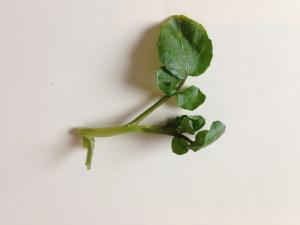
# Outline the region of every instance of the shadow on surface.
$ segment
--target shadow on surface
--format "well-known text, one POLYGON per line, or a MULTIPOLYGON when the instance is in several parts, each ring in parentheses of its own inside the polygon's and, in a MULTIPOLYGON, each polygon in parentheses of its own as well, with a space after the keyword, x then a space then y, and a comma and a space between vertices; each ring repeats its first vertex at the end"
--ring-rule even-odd
POLYGON ((152 96, 156 97, 162 94, 156 86, 156 70, 160 67, 160 63, 157 51, 157 47, 156 45, 159 35, 160 28, 160 24, 157 24, 150 27, 144 31, 134 47, 130 55, 131 60, 127 72, 125 76, 128 84, 145 91, 149 94, 154 95, 152 96))
POLYGON ((76 152, 79 152, 85 149, 81 148, 79 149, 80 146, 82 146, 82 139, 80 136, 76 135, 73 133, 73 129, 69 129, 66 135, 62 135, 63 138, 65 138, 61 141, 57 141, 58 145, 54 147, 55 150, 53 155, 53 159, 56 163, 60 164, 61 163, 67 158, 71 155, 75 153, 74 151, 75 149, 79 150, 76 152))
MULTIPOLYGON (((142 33, 131 53, 129 53, 130 62, 124 76, 126 84, 143 91, 147 93, 143 102, 137 104, 135 108, 128 109, 118 115, 118 112, 111 121, 106 119, 105 123, 101 117, 98 121, 94 121, 90 124, 84 125, 87 127, 101 127, 117 125, 126 123, 133 119, 133 117, 147 107, 152 102, 156 99, 160 98, 163 94, 156 85, 156 71, 161 66, 157 50, 157 41, 159 37, 160 27, 161 23, 159 23, 151 26, 142 33)), ((64 159, 72 153, 75 147, 82 146, 82 138, 76 135, 70 130, 68 134, 69 138, 60 149, 64 148, 64 151, 60 151, 55 154, 55 158, 59 161, 64 159)), ((163 138, 157 135, 142 134, 138 134, 138 142, 149 142, 149 144, 153 141, 163 138)), ((173 100, 167 102, 168 106, 173 106, 176 104, 173 100)), ((83 150, 83 155, 85 158, 85 154, 83 150)))
MULTIPOLYGON (((163 94, 159 89, 156 84, 156 71, 161 65, 158 54, 157 49, 157 42, 159 35, 161 23, 159 23, 151 26, 142 33, 134 47, 131 53, 129 53, 130 62, 127 70, 124 76, 126 83, 134 88, 144 91, 146 94, 144 101, 137 104, 136 107, 129 109, 125 109, 125 111, 120 113, 120 115, 114 115, 114 119, 110 120, 106 120, 105 125, 113 125, 125 123, 130 121, 136 114, 140 112, 148 106, 152 102, 156 99, 159 99, 163 94)), ((176 106, 175 98, 171 98, 168 102, 164 103, 169 106, 176 106)), ((98 125, 103 126, 102 121, 99 121, 98 125)), ((91 125, 95 126, 95 122, 91 125)))

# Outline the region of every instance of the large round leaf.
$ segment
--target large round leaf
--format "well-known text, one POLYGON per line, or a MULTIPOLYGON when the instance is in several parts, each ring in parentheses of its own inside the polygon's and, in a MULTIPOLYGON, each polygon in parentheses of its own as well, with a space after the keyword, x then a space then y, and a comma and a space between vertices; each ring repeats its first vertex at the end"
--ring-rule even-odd
POLYGON ((204 102, 206 97, 197 87, 193 86, 190 87, 177 94, 177 102, 178 106, 191 111, 195 109, 199 106, 204 102))
POLYGON ((204 27, 200 24, 182 15, 176 15, 169 18, 162 26, 158 43, 158 50, 160 59, 162 63, 169 71, 180 79, 185 79, 187 75, 196 76, 202 74, 209 67, 212 56, 212 44, 204 27))

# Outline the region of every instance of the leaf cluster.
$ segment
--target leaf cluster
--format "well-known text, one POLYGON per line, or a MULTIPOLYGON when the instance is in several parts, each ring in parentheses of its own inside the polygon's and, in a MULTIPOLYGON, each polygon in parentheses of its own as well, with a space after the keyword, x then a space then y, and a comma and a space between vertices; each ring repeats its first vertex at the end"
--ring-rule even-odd
POLYGON ((157 44, 157 48, 162 66, 157 71, 156 75, 158 88, 164 93, 163 97, 137 117, 126 125, 106 128, 78 128, 76 132, 83 137, 83 145, 87 150, 86 166, 90 169, 94 146, 94 137, 104 137, 122 134, 135 131, 162 134, 167 134, 173 136, 171 144, 172 150, 176 154, 181 155, 186 153, 190 150, 195 152, 209 145, 218 139, 225 132, 225 125, 219 121, 214 121, 211 125, 209 129, 203 129, 206 120, 200 115, 190 116, 185 115, 177 117, 161 126, 154 125, 152 126, 144 126, 140 125, 141 121, 170 98, 174 96, 177 100, 177 105, 182 108, 191 111, 196 109, 205 102, 206 96, 199 88, 193 85, 187 87, 183 87, 186 80, 190 76, 194 77, 202 74, 206 71, 210 64, 213 56, 213 51, 212 42, 208 36, 207 32, 203 26, 195 21, 183 15, 175 15, 166 20, 161 26, 160 35, 157 44))
MULTIPOLYGON (((212 50, 212 43, 208 36, 206 31, 202 25, 184 16, 183 15, 170 17, 162 26, 158 43, 158 52, 163 66, 157 70, 157 83, 162 92, 169 96, 176 96, 178 106, 184 109, 192 111, 199 107, 205 101, 206 97, 204 93, 197 87, 193 85, 182 90, 178 89, 179 85, 186 80, 188 76, 198 76, 205 72, 209 66, 213 55, 212 50)), ((168 123, 166 126, 174 135, 171 146, 173 152, 180 155, 185 153, 189 150, 196 151, 207 146, 219 138, 225 132, 225 125, 219 121, 214 121, 209 130, 198 131, 205 125, 205 119, 200 116, 188 116, 184 115, 176 118, 168 123), (189 139, 185 134, 195 135, 194 140, 189 139)))
POLYGON ((205 119, 199 115, 195 116, 190 116, 184 115, 171 120, 163 127, 173 136, 171 146, 174 153, 181 155, 187 153, 189 149, 195 152, 207 146, 217 140, 225 131, 225 126, 222 122, 218 121, 214 121, 208 130, 201 130, 205 124, 205 119), (188 137, 192 135, 194 136, 194 141, 188 137))

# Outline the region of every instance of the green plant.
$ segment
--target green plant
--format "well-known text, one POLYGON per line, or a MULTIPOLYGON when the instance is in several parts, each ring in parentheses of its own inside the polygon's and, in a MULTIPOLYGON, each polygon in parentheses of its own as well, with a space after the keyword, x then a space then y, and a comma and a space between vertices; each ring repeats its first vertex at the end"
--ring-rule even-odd
POLYGON ((160 106, 173 97, 177 97, 177 105, 182 108, 190 111, 194 110, 204 102, 206 97, 199 88, 192 86, 186 88, 182 88, 188 76, 198 76, 205 72, 209 66, 212 58, 212 43, 208 36, 206 31, 202 25, 183 15, 176 15, 171 17, 163 23, 160 32, 160 36, 157 45, 159 55, 162 67, 157 70, 157 84, 164 94, 158 101, 147 109, 133 120, 127 124, 119 126, 102 128, 76 128, 75 133, 82 136, 83 140, 83 146, 87 149, 86 166, 90 170, 92 160, 94 145, 94 137, 104 137, 118 135, 133 132, 141 132, 168 135, 173 136, 171 146, 173 152, 179 155, 184 154, 191 150, 195 152, 207 146, 219 138, 225 132, 225 125, 219 121, 214 121, 208 130, 201 130, 205 124, 205 119, 199 115, 193 116, 182 115, 171 120, 162 125, 142 125, 139 123, 160 106), (194 135, 194 139, 189 138, 187 135, 194 135))

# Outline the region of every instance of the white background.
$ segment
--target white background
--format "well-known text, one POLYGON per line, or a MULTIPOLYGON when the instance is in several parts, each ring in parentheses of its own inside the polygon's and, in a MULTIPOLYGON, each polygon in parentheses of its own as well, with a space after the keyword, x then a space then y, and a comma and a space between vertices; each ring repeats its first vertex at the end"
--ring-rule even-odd
MULTIPOLYGON (((183 225, 300 225, 300 108, 299 104, 300 90, 300 0, 294 0, 164 0, 139 1, 135 0, 0 0, 0 142, 1 146, 0 165, 0 225, 7 225, 70 225, 183 225), (92 169, 88 171, 84 167, 85 153, 80 145, 80 140, 70 134, 70 129, 79 126, 103 126, 123 123, 131 119, 159 97, 160 93, 155 84, 155 71, 159 66, 155 43, 158 37, 160 23, 172 14, 184 14, 200 22, 206 27, 214 45, 214 57, 210 68, 203 76, 191 79, 190 83, 197 84, 207 96, 205 104, 194 112, 205 116, 210 124, 212 120, 222 120, 227 126, 227 131, 219 141, 199 153, 192 153, 179 157, 170 151, 170 137, 142 134, 133 134, 109 138, 97 139, 92 169)), ((188 112, 175 108, 172 101, 152 114, 145 122, 159 122, 171 116, 188 112)))

